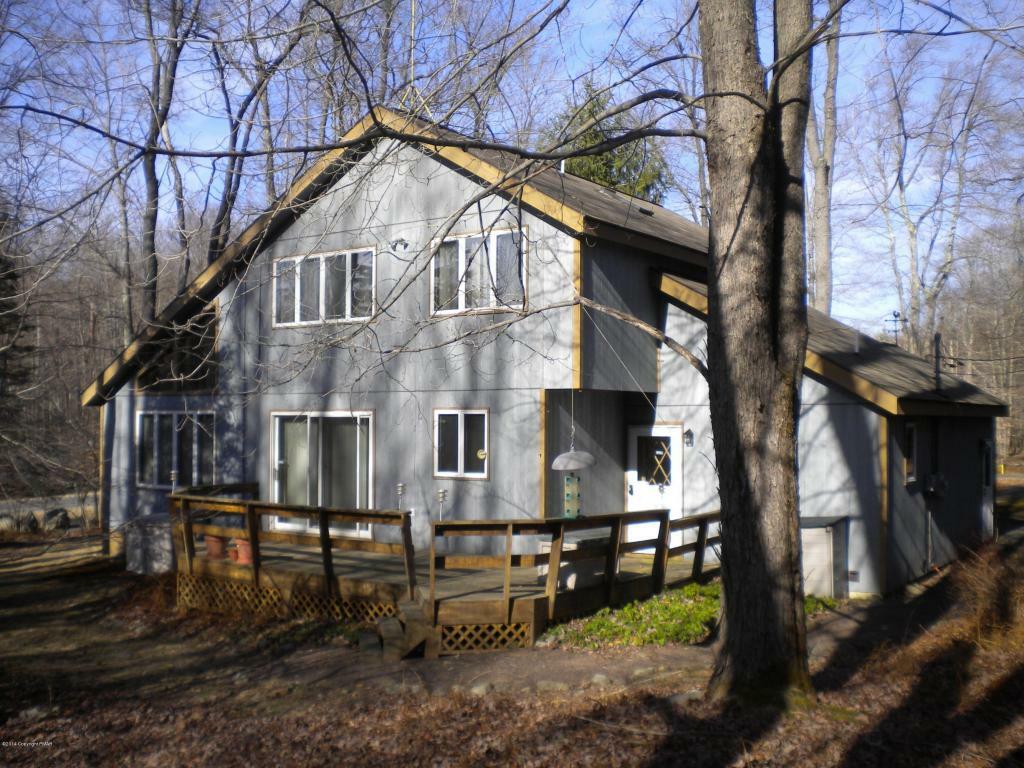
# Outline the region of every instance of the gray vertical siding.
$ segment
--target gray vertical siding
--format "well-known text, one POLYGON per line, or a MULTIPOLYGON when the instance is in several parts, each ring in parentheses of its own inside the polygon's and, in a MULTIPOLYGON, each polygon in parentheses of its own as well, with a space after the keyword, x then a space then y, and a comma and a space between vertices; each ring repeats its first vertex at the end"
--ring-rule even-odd
MULTIPOLYGON (((272 495, 273 412, 372 411, 375 449, 372 503, 380 508, 396 505, 395 484, 406 483, 403 506, 412 509, 416 546, 427 547, 430 521, 438 519, 437 490, 447 489, 444 518, 529 517, 540 515, 540 391, 571 386, 571 313, 568 307, 522 316, 506 311, 430 319, 430 256, 431 243, 451 215, 481 190, 479 185, 414 149, 383 143, 280 235, 222 292, 216 355, 221 369, 216 393, 204 396, 149 396, 135 393, 129 384, 116 396, 111 454, 111 525, 115 528, 133 519, 166 514, 166 490, 141 488, 135 482, 135 410, 215 410, 218 482, 259 481, 263 499, 272 495), (368 327, 359 323, 333 323, 297 328, 273 327, 272 259, 356 248, 374 249, 376 300, 387 311, 368 327), (489 411, 489 475, 487 479, 438 479, 433 472, 433 411, 439 408, 483 408, 489 411)), ((450 228, 453 235, 521 226, 527 238, 527 308, 564 304, 572 296, 573 239, 552 224, 494 196, 476 203, 450 228)), ((467 549, 479 551, 504 544, 474 539, 461 542, 467 549)), ((386 529, 374 533, 383 539, 394 533, 386 529)))
POLYGON ((965 418, 901 417, 892 419, 891 442, 893 459, 892 480, 892 501, 890 519, 889 568, 892 580, 898 585, 927 573, 932 566, 942 566, 956 558, 963 547, 973 548, 993 534, 992 510, 986 503, 982 490, 982 443, 994 439, 994 418, 965 418), (917 479, 908 483, 905 472, 906 440, 905 427, 909 421, 917 427, 917 479), (930 475, 936 477, 935 492, 928 492, 930 475), (929 537, 932 556, 929 560, 929 537))
MULTIPOLYGON (((802 408, 799 429, 800 493, 801 516, 811 518, 842 516, 849 518, 848 570, 857 572, 857 582, 849 584, 849 592, 881 593, 882 589, 880 510, 882 494, 879 454, 880 415, 835 387, 805 376, 802 388, 802 408)), ((655 422, 680 424, 694 432, 694 447, 683 449, 684 514, 693 514, 719 507, 717 478, 707 385, 700 373, 684 359, 664 347, 661 351, 661 385, 653 418, 655 422)), ((666 333, 703 359, 705 352, 706 325, 704 321, 671 304, 667 310, 666 333)), ((650 407, 639 403, 633 412, 636 423, 650 423, 650 407)))
POLYGON ((549 390, 547 394, 547 420, 546 425, 547 447, 547 508, 549 516, 560 516, 564 508, 563 497, 564 473, 550 469, 550 464, 558 454, 569 450, 572 422, 576 424, 576 450, 590 452, 595 458, 595 466, 579 471, 582 514, 602 514, 622 512, 624 503, 626 455, 625 394, 620 392, 549 390))
MULTIPOLYGON (((491 312, 430 318, 430 254, 432 242, 452 214, 481 191, 476 183, 416 149, 383 142, 266 247, 219 298, 220 324, 216 353, 221 368, 216 392, 201 396, 144 395, 125 385, 108 407, 110 525, 114 531, 139 518, 159 519, 166 513, 166 491, 141 488, 135 483, 135 413, 140 410, 216 411, 216 481, 259 481, 263 499, 273 495, 273 415, 277 412, 372 412, 374 441, 372 505, 385 508, 397 505, 396 483, 406 484, 403 506, 412 509, 415 545, 428 546, 430 521, 439 519, 438 490, 446 489, 445 519, 509 518, 562 513, 561 474, 549 469, 552 459, 567 448, 574 414, 577 448, 595 454, 596 466, 581 473, 584 512, 621 511, 624 499, 628 428, 633 425, 677 424, 694 432, 694 442, 675 463, 682 471, 684 515, 718 508, 718 483, 706 382, 692 366, 641 331, 595 311, 584 312, 581 343, 583 389, 572 396, 574 239, 549 222, 493 196, 476 202, 450 226, 453 236, 515 226, 527 234, 527 309, 555 308, 533 313, 491 312), (273 326, 272 260, 356 248, 374 249, 376 299, 383 313, 370 324, 343 322, 287 329, 273 326), (489 416, 489 473, 486 479, 439 479, 433 472, 433 413, 438 408, 487 409, 489 416)), ((848 518, 847 570, 858 574, 848 591, 872 593, 895 587, 923 572, 930 509, 934 563, 947 562, 955 553, 955 544, 984 537, 992 526, 980 500, 980 441, 992 436, 992 419, 919 420, 922 469, 935 463, 950 487, 943 497, 930 497, 900 480, 902 420, 891 420, 891 483, 888 580, 882 563, 880 433, 882 416, 832 385, 805 376, 799 438, 801 515, 818 518, 848 518), (928 429, 938 429, 938 454, 933 451, 928 429)), ((633 314, 704 356, 705 322, 660 298, 652 277, 667 259, 605 242, 586 242, 583 247, 583 293, 601 304, 633 314)), ((146 539, 138 540, 134 568, 164 567, 146 539)), ((470 551, 500 551, 502 541, 467 538, 459 544, 470 551)), ((170 545, 157 524, 153 536, 170 545)))

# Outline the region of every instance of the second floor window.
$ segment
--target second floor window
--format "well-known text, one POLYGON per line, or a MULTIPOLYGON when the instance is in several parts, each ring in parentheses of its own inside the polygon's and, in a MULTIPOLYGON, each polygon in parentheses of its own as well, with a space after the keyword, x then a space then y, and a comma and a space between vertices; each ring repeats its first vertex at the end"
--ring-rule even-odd
POLYGON ((503 231, 451 238, 441 242, 433 259, 432 270, 431 309, 433 313, 457 312, 470 310, 496 308, 522 308, 525 300, 525 261, 522 232, 517 231, 503 231))
POLYGON ((373 314, 374 288, 374 254, 370 249, 281 259, 274 262, 274 325, 307 324, 336 321, 367 319, 373 314))

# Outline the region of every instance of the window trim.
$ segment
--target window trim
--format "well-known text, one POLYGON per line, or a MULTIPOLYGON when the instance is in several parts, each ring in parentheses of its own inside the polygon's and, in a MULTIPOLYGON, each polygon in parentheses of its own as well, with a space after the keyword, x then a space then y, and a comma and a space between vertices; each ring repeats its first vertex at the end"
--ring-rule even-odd
POLYGON ((477 480, 489 480, 491 464, 490 439, 490 415, 489 408, 436 408, 433 412, 432 435, 433 457, 433 477, 440 479, 477 480), (464 450, 465 440, 465 415, 484 415, 484 446, 485 456, 483 473, 468 473, 464 472, 465 460, 464 450), (439 470, 439 434, 438 430, 439 418, 443 415, 458 415, 458 446, 457 451, 459 471, 455 472, 444 472, 439 470))
POLYGON ((198 485, 198 441, 197 418, 204 416, 212 417, 213 425, 211 434, 213 441, 211 476, 211 484, 217 484, 218 449, 216 412, 212 410, 189 411, 163 408, 165 409, 145 409, 136 411, 134 443, 135 453, 135 484, 137 488, 167 490, 198 485), (146 416, 154 416, 153 453, 152 458, 155 476, 159 474, 158 469, 160 452, 159 427, 159 416, 183 417, 192 419, 192 446, 193 468, 191 482, 187 483, 180 482, 178 463, 179 453, 180 431, 176 428, 172 431, 171 450, 171 483, 148 482, 141 477, 141 463, 139 459, 141 452, 142 419, 146 416))
POLYGON ((909 485, 918 480, 919 447, 918 440, 918 430, 916 422, 911 421, 904 424, 904 430, 903 461, 904 469, 904 484, 909 485), (911 458, 908 458, 908 446, 910 449, 911 458))
POLYGON ((364 322, 372 318, 377 308, 377 252, 374 246, 361 247, 279 257, 272 261, 271 300, 271 312, 272 328, 283 328, 306 327, 319 325, 364 322), (325 260, 333 256, 346 256, 346 317, 326 318, 326 285, 324 265, 325 260), (369 316, 351 316, 352 255, 369 252, 371 267, 371 308, 369 316), (301 264, 313 260, 319 261, 318 300, 318 318, 311 320, 299 320, 302 303, 301 284, 301 264), (294 265, 294 292, 293 321, 278 321, 277 302, 279 269, 287 261, 294 265))
POLYGON ((529 296, 528 283, 528 267, 527 227, 507 226, 448 236, 441 240, 435 239, 431 241, 431 255, 429 267, 429 316, 443 317, 455 315, 482 314, 501 312, 522 312, 527 308, 529 296), (486 235, 488 239, 489 270, 492 280, 496 271, 497 249, 496 237, 505 234, 514 234, 518 232, 522 256, 522 273, 523 301, 517 305, 502 304, 498 302, 493 281, 489 287, 490 305, 482 307, 465 307, 466 294, 467 270, 465 254, 465 240, 486 235), (435 265, 440 245, 453 241, 458 243, 458 270, 459 282, 457 290, 458 307, 454 309, 438 309, 435 305, 435 265))

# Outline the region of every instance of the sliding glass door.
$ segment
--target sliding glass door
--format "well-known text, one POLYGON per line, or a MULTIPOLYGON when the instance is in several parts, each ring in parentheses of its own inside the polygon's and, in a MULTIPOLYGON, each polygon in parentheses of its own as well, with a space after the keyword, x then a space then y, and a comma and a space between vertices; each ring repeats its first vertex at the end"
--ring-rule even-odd
MULTIPOLYGON (((274 416, 275 454, 275 500, 280 503, 348 509, 367 509, 372 507, 372 414, 355 412, 347 414, 283 414, 274 416)), ((278 518, 278 527, 297 529, 315 528, 316 524, 278 518)), ((369 535, 369 526, 352 524, 335 528, 340 533, 369 535)))

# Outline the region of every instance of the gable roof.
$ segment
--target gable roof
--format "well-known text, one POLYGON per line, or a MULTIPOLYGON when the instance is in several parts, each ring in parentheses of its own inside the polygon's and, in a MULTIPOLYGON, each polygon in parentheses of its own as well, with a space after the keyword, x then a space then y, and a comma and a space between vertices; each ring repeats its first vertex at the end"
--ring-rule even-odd
POLYGON ((667 248, 672 254, 698 265, 704 265, 708 242, 707 230, 669 210, 551 168, 540 167, 510 176, 510 171, 523 163, 516 154, 495 149, 452 146, 467 141, 465 136, 408 115, 377 106, 341 139, 342 147, 327 152, 304 173, 274 205, 254 220, 224 252, 195 278, 184 292, 172 300, 81 394, 81 405, 102 405, 145 364, 158 355, 175 328, 209 304, 252 258, 345 173, 357 155, 378 139, 395 135, 488 185, 495 185, 499 194, 519 198, 526 207, 555 222, 574 236, 592 235, 614 237, 637 236, 639 245, 667 248))
MULTIPOLYGON (((928 415, 1007 416, 1006 404, 973 384, 947 373, 940 373, 940 387, 936 388, 934 364, 895 345, 878 341, 816 310, 808 308, 808 338, 804 371, 838 386, 890 415, 928 415)), ((660 287, 663 294, 679 302, 696 314, 705 318, 708 310, 706 285, 667 274, 662 276, 660 287)))

